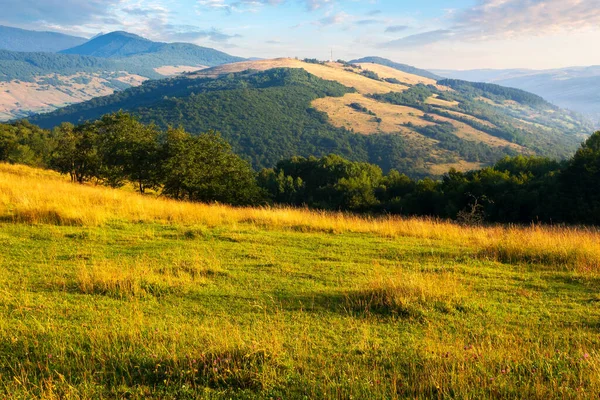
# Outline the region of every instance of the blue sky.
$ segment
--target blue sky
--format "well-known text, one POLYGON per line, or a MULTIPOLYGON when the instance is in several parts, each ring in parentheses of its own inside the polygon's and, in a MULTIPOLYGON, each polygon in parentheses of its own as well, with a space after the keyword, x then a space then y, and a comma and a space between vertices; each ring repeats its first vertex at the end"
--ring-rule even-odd
POLYGON ((327 59, 332 48, 335 58, 347 59, 375 55, 430 69, 514 68, 551 68, 578 65, 600 64, 600 52, 596 51, 600 38, 600 0, 286 0, 0 0, 0 24, 31 29, 57 31, 89 37, 103 31, 125 30, 159 41, 184 41, 215 48, 240 56, 268 58, 289 56, 327 59))

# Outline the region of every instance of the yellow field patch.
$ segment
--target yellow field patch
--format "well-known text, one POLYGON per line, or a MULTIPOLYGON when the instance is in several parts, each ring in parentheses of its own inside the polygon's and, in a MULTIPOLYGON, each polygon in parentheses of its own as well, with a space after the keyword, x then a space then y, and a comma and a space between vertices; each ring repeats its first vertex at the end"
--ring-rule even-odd
POLYGON ((467 171, 481 169, 485 164, 474 162, 470 162, 462 160, 454 163, 436 164, 429 164, 428 166, 431 173, 435 175, 442 175, 448 172, 452 168, 453 168, 459 171, 467 171))
POLYGON ((447 107, 445 108, 455 107, 459 105, 460 103, 456 101, 448 101, 440 99, 439 99, 437 94, 434 94, 425 101, 426 104, 437 105, 441 107, 447 107))
POLYGON ((410 122, 416 125, 424 126, 433 124, 419 118, 425 114, 421 111, 410 107, 394 105, 375 101, 358 93, 351 93, 341 97, 333 97, 321 98, 313 101, 312 106, 318 110, 327 113, 333 126, 342 127, 363 134, 390 133, 395 133, 407 131, 402 125, 410 122), (376 117, 368 114, 363 112, 357 111, 348 106, 352 103, 358 103, 375 113, 376 117), (381 124, 375 120, 375 117, 382 119, 381 124))
POLYGON ((188 72, 194 72, 200 70, 206 69, 206 66, 163 66, 158 68, 154 68, 155 72, 165 76, 170 76, 177 75, 188 72))

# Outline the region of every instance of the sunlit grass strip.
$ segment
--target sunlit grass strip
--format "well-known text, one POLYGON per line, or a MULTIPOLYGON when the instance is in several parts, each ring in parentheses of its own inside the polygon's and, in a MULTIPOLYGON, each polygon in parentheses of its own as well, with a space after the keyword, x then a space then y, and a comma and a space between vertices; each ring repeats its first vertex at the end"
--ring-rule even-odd
POLYGON ((515 226, 467 227, 443 220, 389 216, 381 217, 365 217, 344 213, 311 211, 306 209, 288 208, 239 208, 216 204, 191 203, 140 195, 122 190, 72 184, 58 174, 26 167, 0 164, 0 218, 6 221, 18 223, 97 226, 117 221, 178 224, 179 225, 234 226, 238 224, 249 224, 271 229, 291 229, 310 232, 343 233, 370 233, 392 238, 403 236, 421 238, 425 240, 443 240, 458 245, 474 248, 478 256, 509 263, 527 262, 587 272, 600 272, 600 231, 596 228, 556 227, 532 225, 527 227, 515 226))

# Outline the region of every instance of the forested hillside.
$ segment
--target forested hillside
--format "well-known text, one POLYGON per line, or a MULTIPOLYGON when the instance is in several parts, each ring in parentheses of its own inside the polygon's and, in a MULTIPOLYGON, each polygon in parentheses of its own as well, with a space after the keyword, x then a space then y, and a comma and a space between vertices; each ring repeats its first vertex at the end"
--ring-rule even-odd
POLYGON ((378 70, 392 75, 380 75, 365 68, 339 63, 329 64, 280 59, 231 64, 201 71, 184 77, 146 83, 140 87, 32 118, 33 122, 49 128, 66 121, 75 123, 95 119, 109 112, 124 110, 139 116, 145 122, 155 122, 159 127, 180 126, 193 133, 214 129, 220 131, 238 153, 250 160, 255 168, 270 167, 282 159, 296 155, 307 156, 335 153, 356 161, 367 161, 379 165, 385 171, 395 168, 414 176, 440 175, 452 167, 462 170, 472 169, 491 164, 507 155, 524 154, 543 154, 559 158, 569 156, 591 130, 585 123, 530 94, 500 87, 471 86, 467 83, 447 82, 457 88, 437 84, 431 80, 391 69, 378 70))

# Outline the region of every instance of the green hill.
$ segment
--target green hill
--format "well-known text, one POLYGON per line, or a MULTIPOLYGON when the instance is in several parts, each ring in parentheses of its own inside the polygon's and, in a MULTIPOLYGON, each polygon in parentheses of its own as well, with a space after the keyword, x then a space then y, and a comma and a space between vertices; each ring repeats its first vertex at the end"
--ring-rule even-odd
POLYGON ((5 26, 0 26, 0 49, 5 50, 23 52, 55 52, 80 45, 88 40, 84 38, 67 35, 55 32, 34 31, 5 26))
POLYGON ((299 68, 272 68, 261 72, 251 71, 233 72, 238 67, 250 69, 270 64, 286 65, 287 59, 218 67, 194 76, 146 82, 142 86, 31 118, 32 122, 48 129, 63 122, 79 122, 96 119, 106 113, 123 110, 136 114, 145 122, 152 122, 162 127, 181 126, 193 133, 212 129, 221 131, 237 152, 249 159, 255 168, 270 167, 282 159, 298 155, 304 156, 337 153, 352 160, 373 162, 386 170, 396 168, 415 177, 441 173, 453 166, 464 169, 492 163, 505 156, 519 153, 551 155, 558 158, 568 156, 591 129, 567 114, 544 102, 531 107, 537 97, 520 91, 479 88, 458 89, 452 93, 440 86, 417 84, 401 91, 361 95, 356 89, 338 83, 355 81, 364 91, 364 83, 379 85, 383 83, 340 68, 289 61, 301 65, 322 76, 339 77, 339 82, 320 78, 299 68), (396 125, 396 131, 364 134, 360 130, 337 125, 335 117, 316 105, 321 100, 344 102, 347 97, 370 101, 367 114, 345 107, 343 114, 353 113, 368 120, 387 119, 380 109, 393 111, 399 106, 411 116, 409 122, 396 125), (547 111, 554 118, 545 120, 547 111))

